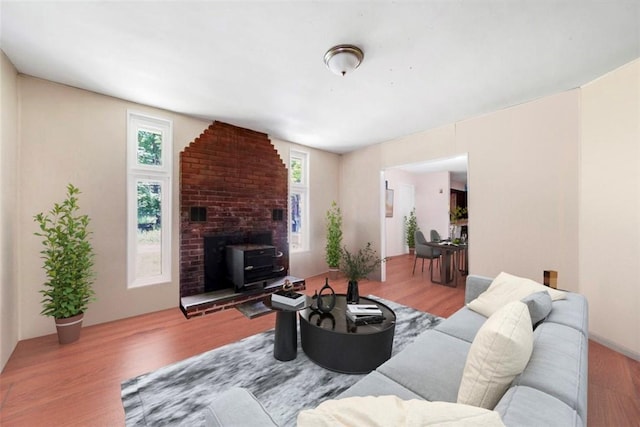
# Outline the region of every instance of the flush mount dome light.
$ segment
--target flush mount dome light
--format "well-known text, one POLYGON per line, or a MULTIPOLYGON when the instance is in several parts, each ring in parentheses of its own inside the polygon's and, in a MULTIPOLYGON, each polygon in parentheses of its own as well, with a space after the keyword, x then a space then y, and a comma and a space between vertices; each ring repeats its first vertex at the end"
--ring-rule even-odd
POLYGON ((353 45, 344 44, 342 45, 338 45, 333 47, 327 51, 324 57, 324 61, 326 65, 333 73, 344 76, 357 68, 362 62, 364 55, 361 49, 353 45))

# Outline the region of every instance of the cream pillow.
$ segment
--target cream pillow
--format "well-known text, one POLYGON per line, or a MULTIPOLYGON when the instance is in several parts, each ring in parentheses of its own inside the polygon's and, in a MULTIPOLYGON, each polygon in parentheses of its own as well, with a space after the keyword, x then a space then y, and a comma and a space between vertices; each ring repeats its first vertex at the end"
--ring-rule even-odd
POLYGON ((533 347, 533 333, 531 319, 527 305, 520 301, 515 301, 505 305, 490 317, 479 329, 471 345, 464 368, 463 375, 458 394, 457 402, 489 409, 493 409, 508 388, 514 378, 524 370, 530 358, 533 347))
POLYGON ((514 301, 518 301, 536 292, 544 291, 548 292, 551 297, 552 301, 554 301, 566 298, 566 293, 552 288, 547 287, 530 279, 519 277, 503 272, 495 278, 485 292, 481 293, 478 297, 467 304, 468 308, 486 317, 490 316, 507 303, 514 301))
POLYGON ((393 426, 436 426, 449 425, 473 427, 504 427, 500 417, 497 412, 481 408, 448 402, 433 402, 415 399, 411 400, 402 400, 396 396, 367 396, 365 397, 352 397, 341 399, 324 401, 317 408, 301 411, 297 418, 297 427, 327 427, 350 426, 384 427, 393 426))

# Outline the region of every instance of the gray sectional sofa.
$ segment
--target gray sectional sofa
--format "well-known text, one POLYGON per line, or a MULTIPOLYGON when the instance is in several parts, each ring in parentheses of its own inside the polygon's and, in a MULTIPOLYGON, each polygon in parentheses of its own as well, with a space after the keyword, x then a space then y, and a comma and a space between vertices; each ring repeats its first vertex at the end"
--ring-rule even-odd
MULTIPOLYGON (((584 296, 568 292, 566 299, 554 301, 548 317, 534 329, 533 350, 528 364, 522 373, 516 377, 495 408, 506 426, 585 426, 587 418, 588 350, 588 305, 584 296)), ((406 348, 337 397, 395 395, 403 399, 425 399, 431 401, 456 402, 468 351, 478 330, 488 318, 464 307, 436 327, 421 334, 406 348)), ((226 404, 224 396, 207 410, 207 425, 276 425, 247 390, 231 390, 226 404), (228 405, 233 401, 233 409, 228 405)), ((465 302, 469 302, 485 291, 492 282, 491 278, 470 275, 467 279, 465 302)))

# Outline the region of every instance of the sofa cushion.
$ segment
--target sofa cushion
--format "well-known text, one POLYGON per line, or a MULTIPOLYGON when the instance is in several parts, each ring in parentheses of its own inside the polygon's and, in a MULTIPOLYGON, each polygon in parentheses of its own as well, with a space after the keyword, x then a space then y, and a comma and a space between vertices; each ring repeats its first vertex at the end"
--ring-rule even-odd
POLYGON ((467 304, 478 297, 482 293, 486 291, 491 284, 493 280, 493 278, 471 274, 467 276, 465 286, 465 304, 467 304))
POLYGON ((561 324, 551 323, 544 321, 533 334, 534 346, 530 361, 522 373, 513 381, 514 385, 528 386, 555 397, 563 402, 571 408, 576 410, 583 420, 587 418, 588 352, 588 340, 580 331, 561 324))
POLYGON ((476 335, 468 353, 463 375, 456 402, 492 409, 500 399, 516 376, 521 373, 527 364, 532 353, 533 341, 531 320, 527 306, 520 301, 514 301, 507 304, 496 312, 485 322, 476 335))
POLYGON ((205 421, 204 425, 208 427, 229 426, 240 425, 250 427, 266 427, 270 426, 277 427, 277 425, 252 393, 246 389, 238 387, 234 387, 225 391, 216 397, 209 406, 205 408, 204 415, 205 421))
POLYGON ((441 426, 446 425, 492 427, 505 427, 497 412, 471 406, 446 402, 432 402, 421 400, 402 400, 395 396, 383 396, 377 397, 369 396, 367 397, 354 397, 337 400, 329 400, 320 404, 317 408, 301 411, 297 419, 297 425, 303 427, 367 426, 371 427, 404 426, 441 426))
POLYGON ((537 427, 541 426, 550 427, 582 427, 585 425, 583 420, 575 410, 553 396, 532 388, 524 386, 515 386, 510 388, 496 406, 494 410, 499 413, 506 426, 531 427, 537 427))
POLYGON ((532 320, 532 324, 534 328, 548 316, 552 309, 552 301, 548 292, 544 291, 540 291, 529 295, 522 299, 521 301, 527 305, 532 320))
POLYGON ((448 318, 435 327, 434 329, 452 336, 466 341, 470 343, 472 342, 477 332, 487 319, 486 317, 467 308, 463 307, 448 318))
POLYGON ((588 303, 586 298, 582 295, 574 293, 568 292, 565 299, 554 301, 552 310, 545 322, 559 323, 573 328, 583 332, 586 336, 588 332, 588 303))
POLYGON ((459 384, 461 380, 470 343, 432 329, 422 333, 410 344, 401 351, 379 367, 377 371, 427 400, 456 402, 459 384))
POLYGON ((549 293, 553 301, 559 300, 565 298, 565 292, 550 288, 529 279, 515 276, 502 272, 494 279, 488 289, 482 293, 475 299, 468 303, 467 307, 487 317, 490 316, 507 303, 521 300, 525 297, 533 293, 541 291, 545 291, 549 293))
POLYGON ((360 380, 336 397, 339 399, 347 397, 364 396, 371 396, 394 395, 404 400, 417 399, 421 399, 422 397, 377 371, 373 371, 360 380))

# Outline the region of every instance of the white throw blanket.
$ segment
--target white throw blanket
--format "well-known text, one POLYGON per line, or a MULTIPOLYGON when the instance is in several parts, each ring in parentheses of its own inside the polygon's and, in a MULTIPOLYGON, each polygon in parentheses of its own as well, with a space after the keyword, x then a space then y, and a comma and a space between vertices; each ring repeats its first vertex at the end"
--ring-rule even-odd
POLYGON ((386 427, 390 426, 401 427, 419 426, 482 427, 504 427, 498 412, 472 406, 447 402, 433 402, 415 399, 411 400, 403 400, 395 396, 366 397, 354 397, 325 401, 316 408, 302 411, 298 415, 297 422, 299 427, 326 427, 349 426, 386 427))

